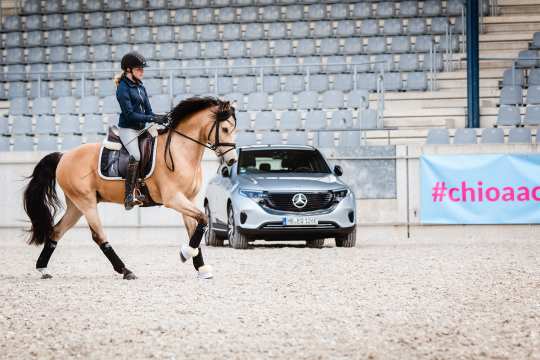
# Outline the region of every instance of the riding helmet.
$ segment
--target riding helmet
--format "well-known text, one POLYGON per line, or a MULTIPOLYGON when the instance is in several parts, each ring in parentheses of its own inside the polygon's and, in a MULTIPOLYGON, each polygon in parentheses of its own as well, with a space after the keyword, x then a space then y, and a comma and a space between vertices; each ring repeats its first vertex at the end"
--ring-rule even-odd
POLYGON ((122 57, 121 63, 121 67, 123 71, 127 71, 128 68, 143 68, 147 66, 147 63, 145 58, 139 53, 135 51, 133 51, 126 54, 122 57))

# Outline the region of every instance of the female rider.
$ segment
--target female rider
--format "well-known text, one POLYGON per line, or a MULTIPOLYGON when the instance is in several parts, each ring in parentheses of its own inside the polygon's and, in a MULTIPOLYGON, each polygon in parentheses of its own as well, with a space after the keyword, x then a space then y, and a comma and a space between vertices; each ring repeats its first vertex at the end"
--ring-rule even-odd
POLYGON ((146 90, 142 83, 142 79, 144 75, 144 69, 147 65, 145 58, 139 53, 132 51, 123 56, 121 63, 122 73, 116 76, 114 80, 117 86, 116 96, 121 110, 118 126, 120 139, 130 155, 128 165, 125 186, 125 206, 126 210, 132 209, 134 205, 140 205, 144 199, 140 194, 135 194, 134 192, 139 170, 140 153, 138 141, 138 136, 147 122, 154 122, 160 124, 166 123, 167 117, 164 115, 157 115, 153 113, 146 90))

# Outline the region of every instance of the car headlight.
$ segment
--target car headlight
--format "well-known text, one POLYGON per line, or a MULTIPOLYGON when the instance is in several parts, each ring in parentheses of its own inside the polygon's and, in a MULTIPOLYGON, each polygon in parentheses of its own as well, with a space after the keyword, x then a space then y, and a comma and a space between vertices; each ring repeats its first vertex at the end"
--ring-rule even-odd
POLYGON ((251 190, 245 189, 241 189, 239 192, 241 195, 254 200, 257 201, 266 199, 267 195, 266 191, 251 190))
POLYGON ((347 189, 341 189, 337 190, 334 190, 333 192, 334 200, 335 202, 339 202, 345 198, 349 193, 349 190, 347 189))

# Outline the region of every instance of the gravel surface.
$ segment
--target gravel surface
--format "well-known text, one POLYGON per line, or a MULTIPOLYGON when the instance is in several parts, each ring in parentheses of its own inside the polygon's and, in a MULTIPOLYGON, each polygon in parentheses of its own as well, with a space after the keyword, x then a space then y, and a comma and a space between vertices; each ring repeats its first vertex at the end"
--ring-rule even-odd
POLYGON ((140 278, 134 281, 125 281, 115 274, 104 256, 88 237, 61 241, 49 265, 54 279, 41 280, 33 268, 40 249, 28 246, 20 239, 5 239, 0 246, 2 269, 0 277, 0 359, 67 358, 102 359, 119 358, 142 359, 256 359, 260 358, 337 359, 353 358, 384 359, 507 359, 540 359, 540 241, 497 239, 475 242, 463 240, 442 241, 360 242, 356 249, 337 249, 330 240, 324 249, 309 249, 297 243, 270 246, 261 244, 244 251, 221 248, 205 249, 207 262, 214 266, 215 279, 198 280, 191 264, 181 264, 178 257, 178 241, 123 240, 111 242, 122 259, 140 278))

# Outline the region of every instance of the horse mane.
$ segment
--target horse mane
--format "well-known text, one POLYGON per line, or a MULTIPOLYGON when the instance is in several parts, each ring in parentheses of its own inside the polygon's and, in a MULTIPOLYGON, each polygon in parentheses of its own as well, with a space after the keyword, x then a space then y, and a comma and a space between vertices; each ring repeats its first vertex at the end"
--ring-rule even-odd
POLYGON ((231 102, 221 100, 216 97, 206 96, 208 97, 191 97, 181 101, 168 113, 169 121, 167 126, 168 130, 164 155, 165 164, 170 171, 174 171, 175 167, 170 146, 171 138, 175 128, 181 123, 194 114, 200 111, 212 108, 212 118, 218 122, 228 120, 232 115, 236 122, 235 109, 230 103, 231 102))

